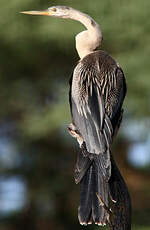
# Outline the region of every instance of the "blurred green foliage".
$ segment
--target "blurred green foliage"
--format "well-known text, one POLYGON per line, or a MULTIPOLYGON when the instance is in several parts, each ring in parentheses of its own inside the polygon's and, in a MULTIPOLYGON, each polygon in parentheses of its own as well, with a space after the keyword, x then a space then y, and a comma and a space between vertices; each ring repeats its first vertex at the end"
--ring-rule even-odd
MULTIPOLYGON (((150 111, 150 67, 149 63, 150 51, 149 41, 150 39, 150 22, 149 18, 150 0, 128 0, 124 1, 120 0, 107 0, 103 1, 95 0, 88 0, 84 1, 78 0, 56 0, 52 2, 43 1, 23 0, 24 1, 14 0, 8 2, 1 0, 0 17, 0 84, 1 88, 0 93, 0 100, 1 104, 0 115, 0 125, 13 123, 15 128, 6 135, 11 135, 14 143, 17 147, 21 161, 22 162, 19 168, 4 168, 0 170, 1 175, 23 175, 27 182, 29 201, 28 207, 20 214, 16 213, 11 217, 6 220, 6 226, 9 226, 9 222, 18 229, 26 222, 24 229, 62 229, 83 229, 78 225, 77 218, 77 208, 79 192, 73 181, 73 172, 75 159, 73 146, 74 142, 67 133, 67 125, 71 120, 68 99, 68 93, 69 89, 68 82, 74 67, 78 61, 78 57, 75 47, 74 36, 85 28, 80 23, 69 20, 62 20, 54 18, 46 17, 23 15, 19 13, 20 11, 45 9, 53 5, 68 5, 87 13, 97 21, 101 26, 104 38, 102 48, 105 50, 117 60, 123 69, 126 77, 128 88, 128 93, 125 102, 125 114, 127 118, 132 117, 132 119, 143 119, 149 117, 150 111), (46 206, 49 202, 50 209, 47 211, 42 211, 46 206)), ((135 218, 136 225, 142 224, 137 228, 133 226, 133 230, 146 230, 150 227, 142 227, 144 223, 135 218)), ((96 227, 89 227, 90 230, 96 227)), ((146 225, 150 224, 148 221, 146 225)))
MULTIPOLYGON (((64 80, 68 80, 74 65, 78 59, 74 43, 74 36, 84 28, 77 22, 46 17, 28 16, 19 14, 19 11, 31 9, 45 9, 52 4, 48 5, 46 1, 41 2, 27 1, 14 1, 7 4, 2 0, 1 7, 0 22, 0 28, 1 32, 0 39, 0 47, 1 51, 0 56, 1 61, 0 66, 1 78, 0 82, 3 87, 1 89, 1 103, 4 102, 5 114, 7 112, 26 110, 25 116, 28 115, 28 110, 35 110, 41 101, 42 94, 47 95, 56 93, 58 95, 50 95, 62 98, 63 95, 59 92, 56 86, 58 81, 63 83, 60 88, 64 88, 64 94, 66 93, 68 86, 64 80), (54 83, 56 88, 54 93, 52 89, 54 83)), ((102 49, 103 48, 116 58, 124 70, 127 79, 128 87, 128 95, 126 99, 126 103, 129 111, 135 115, 143 115, 147 116, 149 112, 149 105, 150 95, 149 88, 150 84, 149 71, 149 58, 150 54, 149 39, 149 0, 142 2, 140 0, 124 1, 118 0, 114 2, 111 0, 104 1, 100 3, 99 0, 81 2, 78 0, 74 1, 55 1, 53 4, 67 4, 84 11, 92 16, 101 26, 103 33, 104 40, 102 49), (142 107, 141 111, 138 107, 142 107)))

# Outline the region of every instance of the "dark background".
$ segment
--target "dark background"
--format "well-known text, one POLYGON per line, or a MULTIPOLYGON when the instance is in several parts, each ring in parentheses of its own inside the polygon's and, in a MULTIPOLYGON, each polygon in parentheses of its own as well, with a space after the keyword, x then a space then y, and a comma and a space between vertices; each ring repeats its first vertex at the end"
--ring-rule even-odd
MULTIPOLYGON (((131 195, 133 208, 133 230, 150 230, 150 97, 150 43, 150 22, 149 18, 150 0, 128 0, 124 1, 118 0, 88 0, 84 1, 78 0, 56 0, 51 3, 46 1, 20 0, 9 1, 1 0, 0 7, 0 230, 7 230, 35 230, 43 230, 54 229, 58 230, 81 229, 86 228, 78 225, 77 211, 79 196, 79 186, 75 185, 73 177, 75 160, 78 147, 76 143, 69 135, 66 128, 71 120, 68 99, 69 86, 68 82, 73 69, 79 59, 75 49, 74 36, 85 28, 76 21, 18 14, 20 11, 45 9, 53 5, 68 5, 85 12, 91 16, 100 24, 104 37, 102 48, 111 54, 120 64, 124 71, 128 86, 128 93, 124 105, 125 112, 123 122, 117 139, 114 144, 113 150, 115 158, 128 186, 131 195)), ((87 229, 100 229, 93 225, 87 229)))

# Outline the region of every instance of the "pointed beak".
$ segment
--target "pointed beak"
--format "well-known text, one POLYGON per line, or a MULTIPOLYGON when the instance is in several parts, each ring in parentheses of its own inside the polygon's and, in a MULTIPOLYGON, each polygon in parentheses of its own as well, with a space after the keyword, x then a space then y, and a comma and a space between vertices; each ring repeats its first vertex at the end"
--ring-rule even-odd
POLYGON ((47 10, 44 10, 40 11, 25 11, 19 12, 23 14, 37 15, 45 15, 49 16, 52 15, 52 12, 50 12, 47 10))

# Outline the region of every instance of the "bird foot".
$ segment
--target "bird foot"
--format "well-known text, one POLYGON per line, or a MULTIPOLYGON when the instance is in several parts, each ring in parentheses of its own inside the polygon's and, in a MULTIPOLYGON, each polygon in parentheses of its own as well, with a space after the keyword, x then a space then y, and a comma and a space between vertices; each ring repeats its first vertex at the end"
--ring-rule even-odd
POLYGON ((72 123, 71 122, 68 126, 68 130, 70 135, 74 138, 76 138, 78 142, 80 147, 81 147, 83 143, 83 139, 81 135, 78 130, 77 130, 75 125, 72 123))

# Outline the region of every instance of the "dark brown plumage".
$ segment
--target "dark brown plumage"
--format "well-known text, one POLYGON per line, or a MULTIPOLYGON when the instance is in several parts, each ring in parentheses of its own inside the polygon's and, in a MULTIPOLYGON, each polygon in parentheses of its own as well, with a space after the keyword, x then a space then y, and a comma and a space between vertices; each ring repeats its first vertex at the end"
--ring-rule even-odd
POLYGON ((81 184, 81 193, 79 211, 79 219, 80 223, 85 225, 91 223, 92 219, 96 224, 105 225, 108 217, 107 213, 101 205, 100 207, 96 193, 100 194, 101 198, 108 207, 109 203, 109 199, 113 199, 109 190, 109 182, 111 175, 111 164, 110 153, 112 141, 114 136, 114 134, 120 125, 122 114, 122 105, 126 92, 126 85, 123 72, 116 61, 104 51, 99 50, 85 56, 77 65, 74 70, 71 82, 70 95, 70 103, 73 122, 75 128, 78 133, 77 140, 80 138, 81 153, 79 153, 75 170, 75 181, 81 184))

